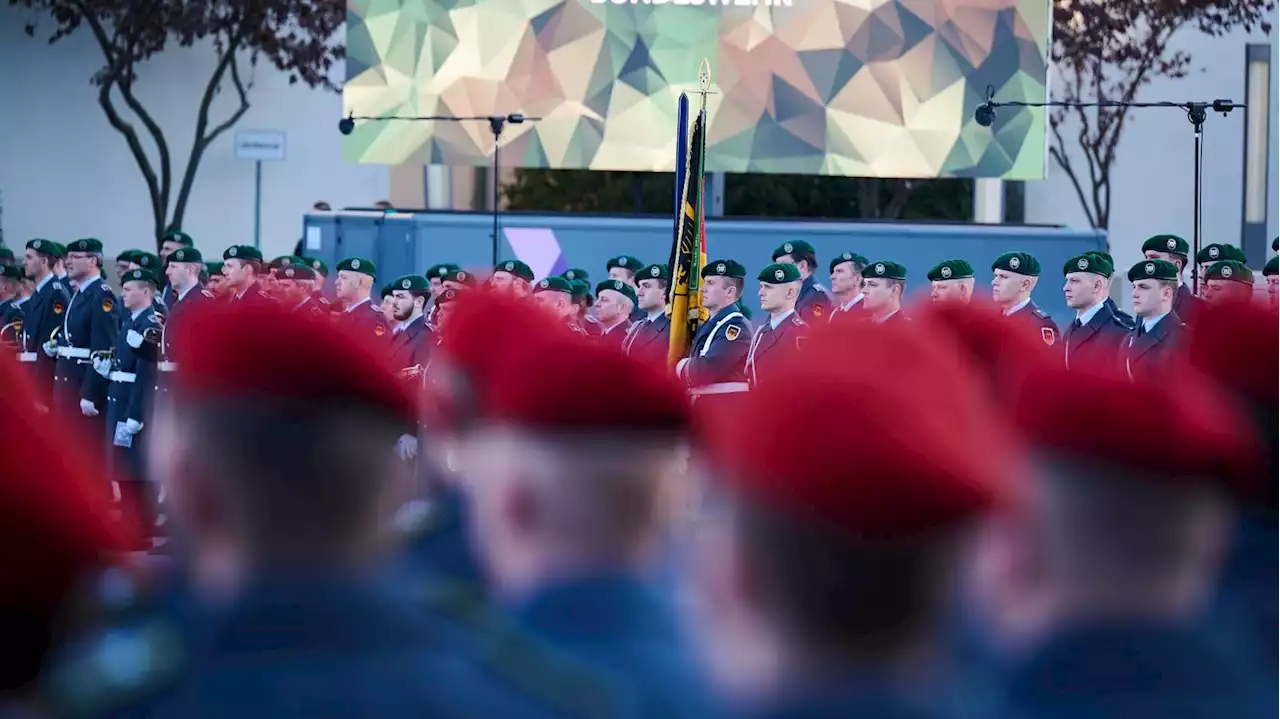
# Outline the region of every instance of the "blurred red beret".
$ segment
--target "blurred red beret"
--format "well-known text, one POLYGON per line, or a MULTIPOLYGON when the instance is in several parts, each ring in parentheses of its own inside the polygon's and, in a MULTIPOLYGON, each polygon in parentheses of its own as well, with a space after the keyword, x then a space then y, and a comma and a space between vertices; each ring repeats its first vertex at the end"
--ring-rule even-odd
POLYGON ((1015 425, 1033 446, 1064 456, 1095 460, 1158 477, 1178 480, 1203 479, 1237 487, 1249 482, 1260 469, 1257 437, 1234 402, 1213 388, 1201 374, 1171 369, 1157 376, 1145 376, 1132 380, 1099 368, 1069 370, 1059 367, 1041 367, 1028 374, 1014 396, 1011 414, 1015 425))
POLYGON ((1234 393, 1241 399, 1255 405, 1275 410, 1280 394, 1280 318, 1274 308, 1253 302, 1208 303, 1198 311, 1196 322, 1191 328, 1186 345, 1187 357, 1191 365, 1234 393))
POLYGON ((991 385, 1003 392, 1012 384, 1016 384, 1020 376, 1034 367, 1062 362, 1061 348, 1047 346, 1026 323, 1014 321, 1004 316, 999 308, 990 303, 975 299, 970 303, 945 302, 925 304, 913 313, 913 320, 924 325, 919 331, 943 334, 956 345, 956 349, 979 371, 983 373, 991 385))
POLYGON ((709 458, 730 488, 743 493, 761 506, 828 523, 867 538, 902 539, 924 535, 976 517, 1012 499, 1010 471, 1017 457, 1017 445, 1001 429, 979 393, 977 378, 955 355, 954 348, 922 331, 915 322, 884 325, 847 323, 815 328, 804 350, 787 360, 786 381, 762 385, 732 403, 717 405, 704 432, 709 458))
POLYGON ((417 421, 416 399, 397 377, 386 356, 365 337, 357 337, 346 326, 324 317, 293 313, 273 303, 238 304, 212 301, 198 304, 187 311, 170 335, 171 355, 180 366, 175 375, 175 390, 188 396, 211 397, 314 399, 347 404, 359 404, 407 421, 417 421))

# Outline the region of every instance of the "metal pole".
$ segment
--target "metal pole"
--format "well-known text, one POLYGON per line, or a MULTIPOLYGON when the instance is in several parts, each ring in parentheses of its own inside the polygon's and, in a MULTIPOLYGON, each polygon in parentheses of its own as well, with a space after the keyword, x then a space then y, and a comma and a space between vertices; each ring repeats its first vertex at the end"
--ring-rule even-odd
POLYGON ((254 247, 260 250, 261 214, 262 188, 262 161, 258 159, 255 163, 255 199, 254 222, 254 247))
POLYGON ((1202 188, 1203 136, 1203 124, 1207 116, 1206 107, 1192 104, 1188 112, 1188 116, 1194 127, 1194 147, 1195 151, 1194 166, 1193 233, 1193 244, 1189 263, 1192 268, 1192 293, 1198 296, 1200 279, 1198 265, 1196 260, 1201 248, 1201 219, 1202 211, 1201 202, 1202 188))
POLYGON ((496 126, 494 133, 494 148, 492 174, 493 189, 492 226, 492 262, 494 267, 498 264, 500 247, 499 236, 499 204, 500 196, 499 171, 500 164, 499 159, 499 154, 501 126, 496 126))

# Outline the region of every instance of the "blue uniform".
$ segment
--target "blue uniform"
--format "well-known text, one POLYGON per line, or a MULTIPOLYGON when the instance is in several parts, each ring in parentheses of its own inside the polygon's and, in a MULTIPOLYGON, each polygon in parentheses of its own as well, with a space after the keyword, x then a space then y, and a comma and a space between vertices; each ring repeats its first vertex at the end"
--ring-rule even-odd
POLYGON ((1122 321, 1104 302, 1087 324, 1079 324, 1079 318, 1068 325, 1064 335, 1064 360, 1067 367, 1076 366, 1110 367, 1122 343, 1126 340, 1129 330, 1122 321))
POLYGON ((381 341, 390 334, 390 329, 387 324, 380 308, 369 301, 362 301, 349 308, 339 316, 339 321, 344 322, 354 329, 357 337, 366 337, 371 341, 381 341))
POLYGON ((147 307, 135 317, 127 317, 120 329, 114 349, 111 371, 107 379, 109 386, 105 411, 107 445, 121 447, 119 454, 125 457, 130 475, 140 480, 143 476, 143 457, 141 446, 142 433, 133 435, 128 441, 127 447, 117 441, 118 426, 130 420, 145 424, 148 418, 156 380, 156 363, 135 351, 128 341, 130 331, 140 334, 158 325, 153 307, 147 307))
POLYGON ((433 333, 429 330, 425 317, 419 316, 401 331, 394 333, 390 343, 392 367, 398 369, 419 366, 426 367, 433 342, 433 333))
POLYGON ((52 398, 56 360, 43 352, 42 346, 60 326, 70 297, 67 285, 57 277, 50 275, 36 289, 31 298, 25 303, 23 324, 21 335, 25 337, 23 354, 21 360, 33 366, 33 385, 41 401, 49 402, 52 398))
POLYGON ((827 290, 817 282, 816 277, 812 275, 802 281, 801 288, 797 298, 795 309, 802 319, 809 323, 827 320, 833 308, 832 298, 827 290))
POLYGON ((742 311, 735 303, 720 310, 700 326, 692 341, 690 357, 682 372, 688 384, 694 391, 738 386, 738 391, 746 389, 746 361, 750 350, 751 336, 751 327, 742 311))
POLYGON ((82 400, 92 402, 100 413, 104 412, 107 393, 107 380, 92 370, 90 352, 114 349, 121 318, 121 305, 106 282, 96 277, 84 284, 72 295, 62 316, 63 330, 60 337, 55 375, 54 402, 66 411, 77 411, 82 400))
POLYGON ((894 691, 890 680, 875 682, 864 678, 852 677, 837 685, 828 685, 825 690, 810 690, 801 694, 792 694, 778 697, 764 705, 733 712, 729 716, 735 719, 848 719, 852 717, 866 717, 870 719, 936 719, 937 714, 894 691))
POLYGON ((1145 330, 1141 318, 1136 327, 1121 344, 1119 351, 1119 364, 1131 379, 1144 372, 1149 371, 1163 364, 1172 354, 1179 344, 1185 327, 1176 313, 1171 312, 1160 319, 1149 331, 1145 330))
POLYGON ((1126 330, 1132 330, 1135 324, 1135 320, 1133 316, 1121 310, 1111 298, 1108 297, 1104 299, 1104 306, 1110 309, 1120 322, 1125 326, 1126 330))
POLYGON ((1194 295, 1187 284, 1180 284, 1175 293, 1173 305, 1173 311, 1184 323, 1193 322, 1195 313, 1203 306, 1204 300, 1194 295))
POLYGON ((440 487, 427 502, 427 507, 417 526, 411 528, 402 554, 413 573, 439 575, 462 584, 479 588, 483 583, 483 574, 468 529, 468 506, 465 494, 455 486, 440 487))
POLYGON ((1024 322, 1036 329, 1038 338, 1048 346, 1053 346, 1057 343, 1059 336, 1058 328, 1051 318, 1045 313, 1032 301, 1026 304, 1007 316, 1010 320, 1024 322))
POLYGON ((671 319, 664 312, 651 321, 646 315, 632 325, 622 347, 627 354, 652 363, 665 365, 668 353, 671 323, 671 319))
POLYGON ((603 574, 567 579, 542 588, 515 609, 516 618, 526 628, 572 656, 611 675, 620 685, 624 686, 644 717, 709 717, 710 701, 669 607, 640 579, 622 574, 603 574))
POLYGON ((772 368, 776 362, 800 350, 808 331, 808 325, 794 311, 780 321, 775 329, 770 321, 764 322, 757 328, 751 345, 747 361, 747 375, 752 386, 758 386, 760 382, 773 379, 772 368))

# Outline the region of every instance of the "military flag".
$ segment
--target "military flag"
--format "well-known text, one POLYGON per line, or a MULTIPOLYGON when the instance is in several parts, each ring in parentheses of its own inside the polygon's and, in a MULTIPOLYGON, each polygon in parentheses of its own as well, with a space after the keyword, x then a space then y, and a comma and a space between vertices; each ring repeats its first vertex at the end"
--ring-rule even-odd
MULTIPOLYGON (((704 60, 699 74, 700 106, 689 135, 682 178, 678 185, 683 189, 678 211, 669 263, 671 280, 668 292, 668 311, 671 323, 668 357, 668 364, 673 367, 682 358, 688 355, 692 340, 702 322, 707 319, 707 311, 701 304, 700 283, 700 272, 706 261, 704 205, 704 177, 707 121, 706 97, 710 84, 709 63, 704 60)), ((686 137, 678 137, 678 143, 685 143, 686 137)))

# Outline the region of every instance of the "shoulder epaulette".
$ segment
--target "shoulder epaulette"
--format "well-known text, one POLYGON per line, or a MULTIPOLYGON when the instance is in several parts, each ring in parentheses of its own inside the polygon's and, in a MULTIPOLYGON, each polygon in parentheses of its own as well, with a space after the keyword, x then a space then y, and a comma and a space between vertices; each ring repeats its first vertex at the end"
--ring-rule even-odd
POLYGON ((64 289, 61 283, 55 280, 51 282, 51 286, 52 284, 53 289, 60 291, 64 289))
POLYGON ((802 327, 808 325, 797 315, 792 315, 791 320, 794 325, 802 327))
POLYGON ((215 295, 210 291, 206 289, 201 289, 201 295, 207 298, 212 299, 216 299, 216 295, 215 295))

